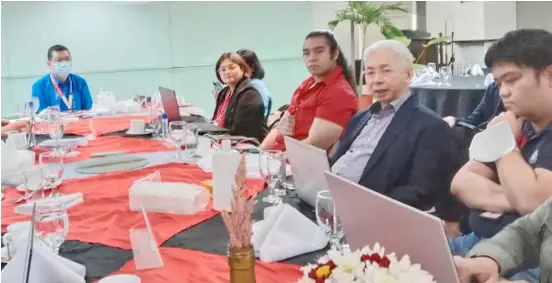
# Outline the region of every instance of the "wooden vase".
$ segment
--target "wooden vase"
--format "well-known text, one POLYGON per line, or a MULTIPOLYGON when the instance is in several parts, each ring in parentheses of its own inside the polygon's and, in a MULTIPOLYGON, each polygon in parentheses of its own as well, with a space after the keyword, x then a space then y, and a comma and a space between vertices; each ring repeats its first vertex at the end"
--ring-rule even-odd
POLYGON ((250 246, 242 248, 228 248, 228 262, 230 269, 230 283, 255 283, 255 255, 253 246, 250 246))

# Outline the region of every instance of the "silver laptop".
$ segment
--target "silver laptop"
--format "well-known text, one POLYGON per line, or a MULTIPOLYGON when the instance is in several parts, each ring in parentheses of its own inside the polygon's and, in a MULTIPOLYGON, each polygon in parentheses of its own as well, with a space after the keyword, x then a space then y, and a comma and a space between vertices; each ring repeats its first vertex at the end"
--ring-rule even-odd
POLYGON ((412 264, 421 264, 422 268, 432 274, 436 282, 460 283, 452 255, 449 248, 444 228, 440 219, 436 217, 397 201, 329 172, 325 172, 325 177, 336 207, 337 214, 341 222, 347 241, 354 251, 367 245, 373 246, 377 241, 385 248, 387 253, 395 252, 400 260, 404 254, 409 254, 412 264))
POLYGON ((286 156, 289 160, 297 195, 302 200, 313 206, 315 205, 317 193, 320 191, 327 190, 328 186, 324 177, 324 172, 330 170, 328 158, 326 151, 307 144, 289 137, 285 136, 284 139, 286 147, 286 156))

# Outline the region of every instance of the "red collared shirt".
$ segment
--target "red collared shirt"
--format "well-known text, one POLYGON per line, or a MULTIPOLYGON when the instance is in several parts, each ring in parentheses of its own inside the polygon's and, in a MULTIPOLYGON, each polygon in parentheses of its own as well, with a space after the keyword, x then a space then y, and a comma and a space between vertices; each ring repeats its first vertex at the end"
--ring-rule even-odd
MULTIPOLYGON (((320 82, 315 84, 315 78, 312 76, 305 80, 294 93, 290 104, 287 111, 295 118, 295 127, 293 139, 302 140, 307 139, 310 128, 315 118, 322 119, 339 125, 345 129, 350 120, 357 112, 357 98, 353 89, 343 74, 343 70, 341 66, 337 66, 329 75, 320 82)), ((279 150, 285 150, 285 146, 283 136, 278 135, 274 149, 279 150)))

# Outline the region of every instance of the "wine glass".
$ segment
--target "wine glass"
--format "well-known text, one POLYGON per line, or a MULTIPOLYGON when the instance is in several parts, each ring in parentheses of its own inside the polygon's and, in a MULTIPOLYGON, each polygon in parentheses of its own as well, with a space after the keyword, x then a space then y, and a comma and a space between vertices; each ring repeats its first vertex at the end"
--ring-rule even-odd
POLYGON ((37 203, 36 207, 35 224, 35 231, 46 245, 56 254, 58 254, 61 245, 65 240, 67 236, 69 228, 69 218, 64 204, 60 202, 45 202, 43 203, 37 203))
POLYGON ((39 166, 34 166, 33 166, 22 169, 24 183, 23 184, 25 187, 25 200, 29 201, 38 198, 33 196, 36 195, 37 191, 41 191, 41 197, 44 198, 43 181, 43 177, 42 168, 39 166))
POLYGON ((443 84, 446 86, 451 86, 450 82, 449 81, 452 73, 451 68, 450 66, 443 66, 440 68, 440 72, 443 79, 443 84))
POLYGON ((169 135, 172 140, 176 143, 177 151, 176 159, 179 161, 183 161, 182 151, 181 146, 182 148, 182 142, 185 141, 186 137, 186 123, 182 121, 173 121, 169 123, 169 135))
POLYGON ((316 206, 316 217, 318 225, 326 234, 330 239, 330 243, 333 249, 342 250, 342 248, 339 244, 344 235, 341 224, 337 215, 334 201, 329 191, 321 191, 317 193, 316 206))
POLYGON ((430 78, 434 78, 435 74, 437 74, 437 70, 436 63, 431 62, 427 64, 427 68, 426 70, 430 78))
POLYGON ((259 153, 259 167, 260 173, 263 178, 267 184, 269 189, 269 194, 262 199, 263 202, 273 204, 277 204, 281 203, 282 199, 275 192, 275 188, 278 182, 278 178, 280 171, 282 159, 281 157, 282 153, 281 151, 273 150, 267 150, 259 153))
POLYGON ((57 151, 61 153, 62 152, 61 145, 60 141, 64 134, 64 126, 61 122, 61 120, 59 120, 48 124, 49 136, 54 140, 55 140, 58 145, 57 147, 57 151))
POLYGON ((42 169, 42 173, 44 180, 44 184, 43 182, 44 189, 51 189, 50 197, 51 196, 59 195, 59 192, 54 191, 61 182, 61 178, 63 171, 63 156, 60 152, 52 151, 51 152, 47 152, 39 154, 39 163, 42 169))
POLYGON ((27 101, 25 105, 26 111, 28 111, 30 115, 30 116, 34 116, 40 107, 40 103, 38 98, 37 97, 33 97, 28 101, 27 101))
POLYGON ((286 154, 282 154, 283 156, 282 167, 280 172, 280 176, 281 186, 283 187, 284 191, 284 195, 286 194, 286 190, 293 191, 297 190, 294 184, 293 181, 289 181, 287 178, 287 164, 289 163, 289 159, 288 159, 286 154))

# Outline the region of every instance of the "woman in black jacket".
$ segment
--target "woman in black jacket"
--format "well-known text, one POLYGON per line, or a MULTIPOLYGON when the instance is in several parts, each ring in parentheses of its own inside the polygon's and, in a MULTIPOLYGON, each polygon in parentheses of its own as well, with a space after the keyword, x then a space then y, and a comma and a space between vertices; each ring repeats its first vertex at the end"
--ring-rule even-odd
POLYGON ((222 89, 217 97, 217 101, 213 119, 218 126, 228 129, 231 135, 255 138, 262 142, 268 131, 264 114, 264 104, 260 95, 246 75, 250 69, 241 56, 233 52, 223 53, 216 63, 216 75, 218 80, 227 86, 222 89))

